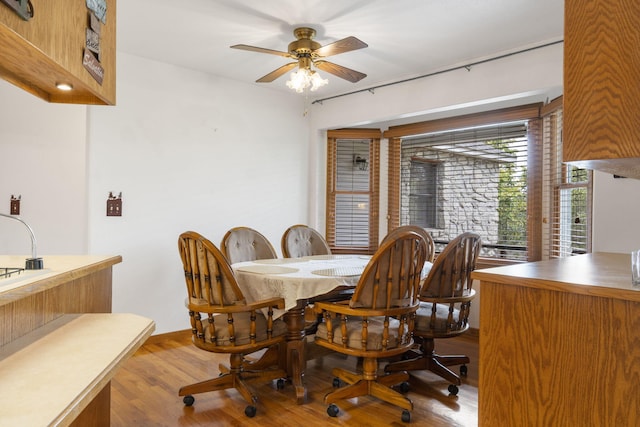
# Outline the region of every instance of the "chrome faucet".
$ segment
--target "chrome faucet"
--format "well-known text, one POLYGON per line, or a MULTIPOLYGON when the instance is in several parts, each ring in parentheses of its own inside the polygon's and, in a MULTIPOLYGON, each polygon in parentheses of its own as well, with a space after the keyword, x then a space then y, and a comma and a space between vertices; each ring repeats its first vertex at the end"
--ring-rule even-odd
POLYGON ((42 258, 37 258, 36 241, 35 236, 31 227, 23 220, 15 216, 0 213, 0 216, 8 218, 13 219, 20 222, 25 225, 28 230, 30 234, 31 239, 32 257, 26 259, 25 268, 27 270, 36 270, 43 269, 43 262, 42 258))

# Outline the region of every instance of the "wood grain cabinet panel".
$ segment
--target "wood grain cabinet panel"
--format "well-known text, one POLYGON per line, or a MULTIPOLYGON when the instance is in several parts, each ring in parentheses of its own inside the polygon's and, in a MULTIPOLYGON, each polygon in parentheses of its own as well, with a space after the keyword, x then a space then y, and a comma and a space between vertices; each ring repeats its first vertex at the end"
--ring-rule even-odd
POLYGON ((83 60, 86 41, 86 32, 89 25, 89 11, 85 0, 30 0, 34 11, 33 17, 26 21, 21 18, 7 5, 0 3, 0 77, 36 96, 49 102, 62 103, 114 105, 116 94, 116 0, 106 0, 107 6, 106 22, 100 26, 100 64, 104 70, 104 77, 101 85, 83 65, 83 60), (68 92, 60 91, 55 85, 61 82, 73 84, 73 90, 68 92))
POLYGON ((640 292, 631 288, 629 254, 594 253, 561 259, 478 270, 471 275, 481 282, 478 411, 478 427, 509 426, 545 427, 562 426, 637 427, 640 423, 640 292))
POLYGON ((580 166, 640 179, 640 3, 636 0, 565 0, 564 81, 564 121, 563 160, 580 166))

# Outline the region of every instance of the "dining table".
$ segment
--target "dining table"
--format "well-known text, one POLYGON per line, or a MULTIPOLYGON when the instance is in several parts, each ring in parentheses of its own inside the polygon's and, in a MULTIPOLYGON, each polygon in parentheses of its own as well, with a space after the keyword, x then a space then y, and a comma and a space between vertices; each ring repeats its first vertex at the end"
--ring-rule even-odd
POLYGON ((306 367, 306 335, 305 308, 317 301, 345 300, 349 298, 367 264, 372 257, 368 255, 316 255, 297 258, 288 258, 266 259, 233 263, 232 267, 239 286, 248 302, 252 302, 274 297, 283 297, 285 304, 284 310, 274 310, 273 319, 282 318, 287 326, 287 373, 295 388, 297 404, 303 404, 306 399, 306 388, 304 384, 304 375, 306 367))

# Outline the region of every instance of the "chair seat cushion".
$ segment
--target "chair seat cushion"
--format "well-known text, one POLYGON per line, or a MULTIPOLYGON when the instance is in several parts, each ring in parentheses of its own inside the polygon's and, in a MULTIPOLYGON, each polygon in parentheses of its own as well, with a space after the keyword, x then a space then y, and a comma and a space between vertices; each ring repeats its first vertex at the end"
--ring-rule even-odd
MULTIPOLYGON (((234 341, 230 341, 230 333, 227 321, 226 316, 222 314, 214 316, 215 326, 215 339, 216 345, 221 346, 244 345, 250 343, 250 323, 251 325, 250 313, 234 313, 233 318, 234 330, 235 334, 234 341)), ((256 315, 256 340, 259 342, 267 339, 267 318, 259 311, 256 315)), ((273 321, 273 337, 283 335, 287 332, 287 327, 283 320, 278 319, 273 321)), ((206 342, 211 342, 211 337, 210 328, 207 327, 205 315, 202 320, 205 333, 205 338, 206 342)))
MULTIPOLYGON (((449 312, 449 304, 437 304, 435 322, 433 327, 430 325, 431 321, 433 303, 421 302, 419 308, 416 313, 415 326, 415 330, 417 334, 421 331, 446 332, 452 327, 448 324, 449 312)), ((453 314, 453 319, 455 323, 458 320, 459 316, 459 310, 454 307, 453 314)))
MULTIPOLYGON (((366 350, 383 350, 383 345, 384 317, 368 317, 368 338, 366 344, 366 350)), ((363 349, 362 336, 362 318, 356 317, 349 317, 347 324, 347 347, 355 349, 363 349)), ((397 319, 389 318, 389 338, 386 349, 397 348, 399 340, 398 331, 400 323, 397 319)), ((339 318, 333 321, 333 343, 342 345, 342 332, 339 318)), ((328 340, 327 327, 326 323, 323 322, 317 326, 316 337, 324 340, 328 340)), ((406 324, 403 329, 402 333, 406 333, 406 324)))

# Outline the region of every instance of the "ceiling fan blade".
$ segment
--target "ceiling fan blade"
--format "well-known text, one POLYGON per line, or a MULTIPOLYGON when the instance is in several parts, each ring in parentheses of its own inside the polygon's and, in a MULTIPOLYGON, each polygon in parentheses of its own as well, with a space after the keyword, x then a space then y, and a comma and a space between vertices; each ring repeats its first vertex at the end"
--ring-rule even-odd
POLYGON ((324 61, 315 61, 314 64, 318 69, 322 70, 349 81, 355 83, 367 76, 366 75, 357 71, 329 62, 324 61))
POLYGON ((255 52, 271 54, 289 58, 293 56, 287 52, 278 51, 269 49, 251 46, 243 44, 234 45, 229 47, 231 48, 250 51, 255 52))
POLYGON ((355 37, 351 36, 332 43, 328 44, 317 49, 312 53, 320 57, 326 57, 368 47, 368 45, 355 37))
POLYGON ((255 81, 257 82, 264 83, 268 83, 273 81, 284 74, 288 71, 298 66, 298 62, 292 62, 280 67, 266 75, 255 81))

